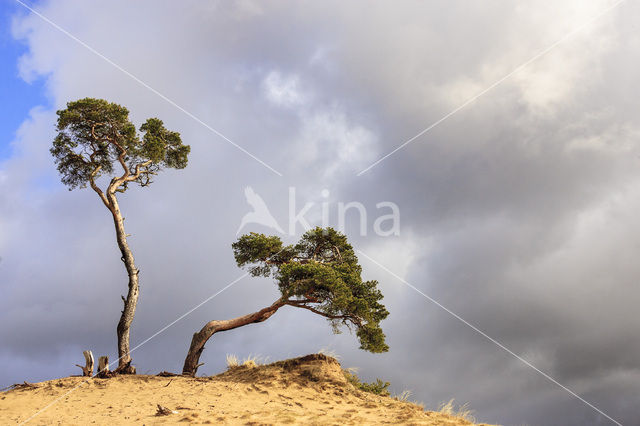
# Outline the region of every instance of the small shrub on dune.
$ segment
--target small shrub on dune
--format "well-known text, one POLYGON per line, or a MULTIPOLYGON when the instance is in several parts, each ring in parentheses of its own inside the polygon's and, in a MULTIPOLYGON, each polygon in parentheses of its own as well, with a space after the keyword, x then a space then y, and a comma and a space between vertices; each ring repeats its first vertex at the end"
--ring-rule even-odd
POLYGON ((343 373, 348 382, 352 384, 356 389, 382 396, 389 396, 390 394, 388 388, 391 384, 388 382, 383 382, 381 379, 377 378, 375 382, 368 383, 360 381, 359 377, 351 371, 347 370, 343 370, 343 373))

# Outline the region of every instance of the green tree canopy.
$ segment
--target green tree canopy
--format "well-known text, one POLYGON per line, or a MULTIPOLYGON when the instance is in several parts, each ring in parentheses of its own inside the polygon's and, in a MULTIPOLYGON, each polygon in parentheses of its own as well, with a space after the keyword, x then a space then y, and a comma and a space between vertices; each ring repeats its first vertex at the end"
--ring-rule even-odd
POLYGON ((190 147, 183 144, 179 133, 166 129, 160 119, 150 118, 140 128, 142 138, 129 119, 129 110, 122 106, 102 99, 84 98, 67 104, 67 108, 57 112, 57 135, 50 150, 55 159, 63 183, 71 189, 92 184, 102 175, 113 176, 115 165, 119 163, 124 171, 111 184, 117 184, 116 189, 121 192, 127 189, 127 184, 132 182, 145 186, 151 184, 151 177, 164 167, 181 169, 186 167, 190 147))
POLYGON ((305 233, 299 242, 294 245, 284 246, 279 237, 255 233, 241 236, 232 246, 237 264, 241 267, 246 267, 253 276, 273 277, 276 281, 285 304, 306 309, 325 317, 330 321, 334 332, 339 332, 341 326, 354 327, 362 349, 372 352, 384 352, 388 350, 384 334, 379 323, 388 316, 388 311, 380 302, 383 296, 377 286, 377 280, 363 281, 361 277, 362 269, 352 247, 345 236, 331 228, 322 229, 318 227, 305 233))

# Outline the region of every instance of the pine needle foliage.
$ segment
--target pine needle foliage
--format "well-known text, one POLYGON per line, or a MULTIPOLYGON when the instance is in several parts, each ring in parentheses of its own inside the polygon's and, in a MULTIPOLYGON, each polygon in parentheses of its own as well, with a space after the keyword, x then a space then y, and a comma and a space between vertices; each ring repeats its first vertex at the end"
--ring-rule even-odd
POLYGON ((363 281, 361 277, 362 269, 352 247, 348 242, 346 236, 331 228, 322 228, 318 227, 305 233, 297 244, 284 246, 279 237, 253 233, 241 236, 232 246, 238 266, 247 268, 251 275, 274 278, 281 293, 283 304, 289 305, 309 310, 328 319, 334 332, 339 333, 342 326, 355 329, 361 349, 375 353, 388 351, 388 346, 385 342, 385 336, 379 323, 388 316, 388 311, 380 302, 383 297, 375 280, 363 281))
POLYGON ((149 118, 140 128, 141 135, 136 131, 136 127, 129 119, 129 110, 123 106, 101 99, 85 98, 67 103, 67 108, 57 111, 57 133, 50 151, 55 160, 63 182, 70 189, 81 188, 103 176, 114 177, 115 166, 119 164, 124 172, 117 188, 118 192, 124 192, 130 182, 145 186, 152 182, 151 177, 164 168, 182 169, 186 167, 190 147, 183 144, 179 133, 165 128, 161 119, 149 118))

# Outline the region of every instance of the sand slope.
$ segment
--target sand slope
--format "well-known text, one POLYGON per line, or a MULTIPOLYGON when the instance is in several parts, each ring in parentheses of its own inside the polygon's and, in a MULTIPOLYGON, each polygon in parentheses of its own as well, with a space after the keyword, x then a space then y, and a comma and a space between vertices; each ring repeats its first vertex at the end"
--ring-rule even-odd
POLYGON ((202 378, 147 376, 119 376, 107 379, 71 377, 16 388, 0 395, 0 423, 5 424, 16 424, 31 418, 29 424, 101 425, 128 424, 170 424, 174 423, 259 425, 272 424, 316 424, 321 425, 372 424, 471 425, 468 421, 439 413, 425 411, 417 405, 360 391, 347 382, 337 361, 333 358, 318 354, 256 367, 246 366, 235 367, 217 376, 202 378), (167 415, 157 415, 158 404, 175 412, 167 415), (50 404, 48 408, 31 417, 50 404))

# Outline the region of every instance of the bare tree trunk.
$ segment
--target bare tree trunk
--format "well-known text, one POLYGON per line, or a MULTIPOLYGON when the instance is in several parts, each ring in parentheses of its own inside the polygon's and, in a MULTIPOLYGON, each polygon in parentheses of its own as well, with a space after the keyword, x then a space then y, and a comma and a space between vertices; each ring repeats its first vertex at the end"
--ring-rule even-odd
POLYGON ((273 315, 278 309, 286 304, 286 300, 280 299, 270 306, 262 309, 256 312, 229 320, 213 321, 208 322, 200 331, 194 334, 191 343, 183 368, 183 375, 195 376, 198 367, 203 365, 198 362, 204 349, 204 345, 212 335, 218 332, 230 330, 236 328, 253 323, 258 323, 264 321, 273 315))
POLYGON ((122 255, 121 260, 124 262, 128 276, 128 292, 126 298, 122 297, 124 303, 124 307, 117 328, 118 350, 118 366, 116 372, 124 374, 135 374, 135 367, 131 366, 132 359, 130 355, 130 327, 133 320, 137 303, 139 292, 138 276, 139 272, 135 265, 133 255, 129 247, 126 239, 127 235, 124 228, 124 219, 121 214, 115 194, 111 191, 107 191, 107 197, 110 204, 115 227, 118 245, 122 255))

